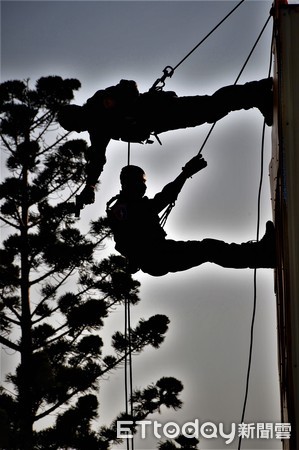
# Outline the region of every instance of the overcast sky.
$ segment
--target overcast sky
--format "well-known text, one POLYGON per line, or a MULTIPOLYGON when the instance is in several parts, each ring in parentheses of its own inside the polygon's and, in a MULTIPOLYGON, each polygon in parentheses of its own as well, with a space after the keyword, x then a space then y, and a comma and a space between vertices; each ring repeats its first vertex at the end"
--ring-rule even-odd
MULTIPOLYGON (((83 83, 74 103, 81 104, 97 90, 117 83, 121 78, 137 80, 140 92, 148 90, 166 65, 175 66, 237 3, 232 1, 210 1, 80 1, 1 1, 1 81, 30 78, 33 82, 41 76, 54 75, 77 78, 83 83)), ((154 314, 166 314, 171 321, 165 342, 159 350, 149 349, 133 359, 134 387, 141 388, 163 376, 176 376, 185 386, 182 394, 183 408, 178 412, 163 410, 156 420, 186 422, 198 418, 201 423, 208 422, 231 424, 240 422, 244 396, 253 300, 253 271, 227 269, 207 264, 183 273, 171 274, 161 278, 154 278, 139 272, 136 277, 141 283, 141 303, 132 309, 133 325, 142 317, 146 318, 154 314)), ((257 199, 260 168, 262 117, 257 110, 233 112, 218 123, 203 152, 209 166, 186 183, 166 226, 169 238, 187 240, 209 237, 238 242, 256 239, 257 199)), ((233 84, 262 27, 268 18, 272 2, 248 0, 167 80, 165 89, 174 91, 179 95, 210 94, 224 85, 233 84)), ((245 422, 280 422, 277 359, 275 301, 272 270, 259 270, 257 308, 251 379, 245 422)), ((152 196, 179 173, 180 169, 199 149, 210 127, 205 125, 197 128, 170 132, 161 135, 162 147, 156 142, 151 145, 131 145, 131 162, 144 168, 148 179, 148 195, 152 196)), ((118 174, 127 161, 127 144, 113 141, 108 148, 107 161, 95 204, 84 209, 79 224, 83 229, 88 221, 104 214, 105 204, 119 189, 118 174)), ((101 424, 108 424, 124 406, 123 373, 119 372, 112 375, 101 387, 101 424)), ((263 78, 268 75, 272 26, 271 22, 239 82, 263 78)), ((265 222, 272 218, 268 173, 271 150, 271 129, 267 127, 260 237, 264 232, 265 222)), ((243 449, 279 449, 279 440, 243 440, 243 449)), ((202 439, 199 446, 201 450, 210 449, 237 448, 237 440, 227 447, 221 439, 202 439)), ((109 330, 123 329, 124 313, 118 308, 108 322, 109 330)), ((157 440, 150 439, 136 444, 139 449, 154 448, 157 440)))

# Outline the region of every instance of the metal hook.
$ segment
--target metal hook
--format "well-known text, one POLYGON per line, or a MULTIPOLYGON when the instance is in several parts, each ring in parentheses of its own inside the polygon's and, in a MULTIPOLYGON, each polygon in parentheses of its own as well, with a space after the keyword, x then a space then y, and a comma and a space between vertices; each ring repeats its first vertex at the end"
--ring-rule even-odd
POLYGON ((170 66, 166 66, 163 70, 163 76, 160 78, 158 78, 150 89, 149 91, 158 90, 162 90, 165 85, 165 81, 167 77, 171 78, 174 72, 174 68, 173 68, 170 66))

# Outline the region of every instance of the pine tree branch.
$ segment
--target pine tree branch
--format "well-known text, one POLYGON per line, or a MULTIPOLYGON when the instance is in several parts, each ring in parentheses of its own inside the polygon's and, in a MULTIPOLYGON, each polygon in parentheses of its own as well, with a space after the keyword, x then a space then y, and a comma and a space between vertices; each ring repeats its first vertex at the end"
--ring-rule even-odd
POLYGON ((19 352, 20 350, 20 346, 12 342, 3 336, 0 336, 0 343, 7 347, 11 349, 19 352))
MULTIPOLYGON (((21 320, 21 316, 14 307, 8 304, 7 303, 6 297, 2 294, 0 294, 0 298, 1 297, 3 302, 8 309, 19 319, 19 322, 14 322, 18 325, 20 324, 21 320)), ((11 320, 13 320, 12 318, 11 320)))
POLYGON ((48 110, 43 114, 43 115, 39 117, 34 121, 33 120, 32 124, 30 128, 31 133, 32 132, 42 124, 46 121, 51 119, 51 122, 54 118, 54 116, 52 112, 48 110))
MULTIPOLYGON (((20 326, 21 321, 19 320, 15 320, 7 315, 5 315, 5 320, 6 320, 11 323, 15 325, 20 326)), ((8 306, 7 307, 14 313, 12 314, 17 314, 14 310, 14 309, 8 306)))
MULTIPOLYGON (((30 206, 42 201, 45 198, 47 198, 57 191, 64 189, 73 178, 71 174, 69 178, 68 178, 62 182, 52 187, 52 183, 55 179, 58 173, 58 169, 51 178, 51 180, 47 182, 51 187, 51 188, 44 197, 40 198, 37 202, 36 199, 30 206)), ((68 198, 68 200, 64 200, 62 203, 64 204, 77 193, 79 189, 83 186, 84 182, 82 182, 79 187, 76 188, 75 192, 72 193, 68 198)), ((60 223, 63 222, 64 218, 65 217, 62 217, 60 223)), ((35 222, 34 225, 35 226, 38 222, 35 222)), ((36 181, 35 179, 35 183, 36 185, 36 181)))
POLYGON ((66 403, 72 398, 76 395, 83 391, 79 390, 81 389, 75 389, 73 392, 65 396, 63 400, 61 400, 43 412, 35 416, 34 420, 35 422, 47 416, 66 403))
POLYGON ((101 373, 101 377, 105 374, 112 370, 113 370, 120 364, 124 361, 126 357, 132 355, 135 351, 139 352, 144 348, 140 349, 140 345, 143 344, 143 348, 146 344, 146 340, 145 339, 137 344, 135 347, 131 346, 131 348, 127 349, 124 351, 124 355, 120 357, 115 362, 115 363, 108 367, 104 370, 101 373))
POLYGON ((37 284, 44 280, 45 279, 56 273, 58 271, 55 269, 51 269, 53 270, 50 270, 40 277, 30 281, 29 284, 30 287, 35 284, 37 284))
POLYGON ((68 137, 71 132, 68 132, 64 134, 52 144, 46 147, 42 152, 38 153, 38 156, 43 155, 41 154, 47 153, 53 148, 57 146, 57 145, 68 137))
POLYGON ((7 220, 7 219, 2 216, 0 216, 0 220, 1 220, 7 225, 11 226, 11 227, 19 230, 20 229, 20 225, 17 225, 7 220))
MULTIPOLYGON (((69 271, 56 285, 53 289, 52 293, 46 296, 40 301, 38 305, 33 311, 31 315, 32 318, 36 313, 37 308, 38 308, 50 298, 53 293, 57 292, 57 291, 72 274, 72 273, 76 268, 74 265, 69 271)), ((48 316, 43 316, 41 317, 40 317, 31 323, 34 325, 46 318, 48 316)), ((57 312, 55 311, 59 310, 59 306, 51 310, 52 313, 57 312)))
MULTIPOLYGON (((53 122, 55 116, 53 114, 48 117, 50 118, 45 119, 44 122, 48 121, 46 122, 48 123, 43 124, 43 128, 40 133, 36 136, 35 140, 38 141, 42 140, 42 136, 49 130, 49 128, 53 122)), ((35 127, 31 128, 31 131, 34 132, 38 126, 33 126, 35 127)))
POLYGON ((13 154, 14 152, 14 151, 11 147, 7 140, 4 138, 3 134, 0 134, 1 138, 2 141, 5 146, 9 152, 13 154))
POLYGON ((108 231, 105 235, 100 238, 99 240, 95 241, 95 245, 98 246, 102 245, 102 243, 105 239, 109 238, 111 233, 108 231))
MULTIPOLYGON (((42 413, 36 416, 35 417, 35 421, 39 420, 48 415, 64 404, 71 399, 74 395, 75 395, 82 391, 79 389, 75 389, 72 393, 68 395, 62 400, 61 400, 54 405, 53 406, 42 413)), ((107 373, 114 369, 125 360, 126 356, 135 351, 140 347, 140 342, 137 346, 133 347, 132 347, 111 366, 107 367, 108 368, 103 371, 102 371, 100 376, 102 377, 107 373)), ((145 340, 144 343, 145 345, 145 340)))
MULTIPOLYGON (((46 341, 41 347, 37 347, 36 349, 41 349, 50 344, 52 344, 57 341, 58 341, 63 337, 69 334, 70 330, 71 329, 67 328, 67 330, 59 335, 53 338, 46 341)), ((62 330, 63 328, 68 327, 68 324, 66 323, 56 329, 54 334, 58 333, 57 332, 62 330)))

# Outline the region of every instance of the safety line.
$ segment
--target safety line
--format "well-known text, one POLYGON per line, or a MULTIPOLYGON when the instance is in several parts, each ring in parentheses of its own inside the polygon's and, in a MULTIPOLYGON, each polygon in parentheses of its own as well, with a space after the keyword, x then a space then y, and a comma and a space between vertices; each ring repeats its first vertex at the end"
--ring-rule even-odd
MULTIPOLYGON (((233 85, 236 85, 249 61, 249 60, 253 53, 256 47, 272 16, 270 14, 267 20, 259 34, 251 50, 242 67, 233 85)), ((217 122, 214 122, 209 131, 203 143, 198 152, 200 155, 207 142, 217 122)))
MULTIPOLYGON (((125 340, 126 344, 125 355, 125 410, 127 418, 130 414, 132 421, 133 419, 133 383, 132 360, 131 337, 131 326, 130 307, 130 303, 128 299, 125 299, 125 340)), ((127 439, 126 445, 128 450, 130 449, 130 443, 131 445, 131 450, 134 450, 134 438, 130 439, 127 439)))
MULTIPOLYGON (((125 315, 124 334, 126 346, 125 349, 124 369, 125 373, 124 372, 125 381, 124 379, 125 385, 125 409, 126 417, 128 417, 128 373, 127 369, 128 361, 128 353, 127 340, 128 328, 127 307, 127 300, 125 297, 124 307, 125 305, 125 315)), ((126 439, 126 446, 127 450, 131 449, 130 448, 129 443, 129 439, 126 439)))
POLYGON ((127 164, 129 167, 130 163, 131 153, 131 148, 130 144, 132 143, 128 142, 128 146, 127 157, 127 164))
POLYGON ((234 12, 245 0, 241 0, 222 20, 200 41, 181 61, 173 68, 173 72, 174 71, 191 55, 207 38, 234 12))
POLYGON ((165 85, 165 82, 166 78, 171 77, 176 69, 194 52, 211 34, 229 17, 245 0, 241 0, 219 23, 193 48, 174 68, 170 66, 166 66, 163 71, 163 76, 157 79, 150 89, 149 90, 149 91, 158 90, 162 90, 165 85))
MULTIPOLYGON (((129 353, 126 348, 125 359, 125 389, 126 413, 128 413, 128 379, 127 366, 129 363, 129 381, 131 394, 130 398, 131 414, 133 416, 132 390, 132 364, 130 342, 130 311, 128 301, 125 299, 125 336, 129 343, 129 353)), ((253 309, 250 333, 250 343, 246 381, 245 394, 241 419, 241 423, 244 421, 248 396, 250 375, 251 369, 255 319, 256 315, 257 291, 257 269, 254 269, 254 294, 253 309)), ((171 74, 164 72, 165 76, 172 76, 173 72, 212 34, 245 0, 241 0, 236 7, 231 10, 197 45, 173 68, 171 74)), ((257 235, 257 242, 259 238, 260 216, 261 190, 262 192, 263 172, 264 146, 265 130, 265 121, 264 119, 262 137, 261 160, 261 171, 258 195, 257 235)), ((271 18, 271 12, 242 67, 234 83, 235 85, 241 76, 248 62, 271 18)), ((212 125, 198 153, 199 155, 201 153, 217 122, 212 125)), ((130 143, 128 143, 128 165, 130 165, 130 143)), ((242 436, 239 436, 238 450, 241 450, 242 436)), ((268 77, 270 76, 272 59, 270 55, 270 64, 268 77)), ((127 438, 127 450, 129 450, 129 441, 127 438)), ((133 440, 131 440, 133 450, 134 446, 133 440)), ((153 87, 156 85, 159 80, 157 80, 153 87)), ((168 217, 169 211, 166 218, 168 217)))
MULTIPOLYGON (((131 337, 131 319, 130 306, 130 302, 128 299, 127 303, 127 307, 128 327, 128 342, 129 352, 128 356, 129 372, 129 381, 130 401, 130 411, 131 419, 134 420, 133 417, 133 411, 134 413, 133 406, 133 373, 132 358, 131 337)), ((132 438, 131 441, 131 450, 134 450, 134 438, 132 438)))
MULTIPOLYGON (((133 419, 133 377, 132 362, 131 339, 131 321, 130 306, 130 302, 126 297, 124 302, 125 312, 125 316, 124 333, 126 345, 125 352, 125 360, 124 364, 125 376, 125 408, 126 416, 131 415, 131 419, 133 419)), ((134 450, 134 438, 130 439, 126 439, 126 446, 127 450, 130 450, 130 442, 131 444, 131 450, 134 450)), ((131 149, 130 142, 128 142, 127 153, 127 166, 131 165, 130 164, 131 156, 131 149)))
MULTIPOLYGON (((253 306, 252 317, 250 331, 250 343, 249 350, 245 392, 242 412, 240 424, 244 422, 246 410, 249 388, 250 375, 251 371, 252 357, 253 349, 254 331, 255 319, 256 315, 257 295, 257 270, 255 267, 254 272, 254 283, 253 306)), ((263 181, 264 161, 265 130, 265 120, 264 120, 262 132, 261 157, 260 179, 259 184, 257 204, 257 218, 256 239, 258 242, 259 238, 259 234, 261 210, 261 197, 263 181)), ((271 42, 270 59, 268 77, 270 77, 272 68, 272 46, 274 38, 274 27, 273 25, 271 42)), ((242 441, 242 437, 240 434, 238 445, 238 450, 242 449, 241 448, 242 441)))
MULTIPOLYGON (((257 270, 255 267, 254 271, 253 288, 253 306, 251 323, 250 330, 250 341, 248 358, 248 362, 246 380, 245 392, 242 413, 240 423, 244 422, 245 415, 247 404, 249 389, 249 385, 251 369, 252 361, 253 348, 254 334, 254 328, 256 315, 257 297, 257 270)), ((257 228, 257 242, 259 237, 260 217, 260 207, 261 195, 263 176, 263 169, 264 147, 265 124, 264 120, 263 127, 262 137, 261 158, 261 170, 259 186, 258 197, 258 205, 257 228)), ((241 450, 242 436, 240 434, 238 446, 238 450, 241 450)))
MULTIPOLYGON (((272 16, 271 15, 271 11, 270 14, 265 23, 255 42, 240 71, 234 83, 234 85, 237 83, 247 64, 260 39, 268 24, 272 16)), ((167 208, 160 219, 160 224, 164 227, 169 215, 171 211, 175 205, 175 203, 171 203, 167 208)), ((211 134, 215 127, 217 122, 214 122, 206 136, 197 154, 200 155, 206 144, 211 134)))

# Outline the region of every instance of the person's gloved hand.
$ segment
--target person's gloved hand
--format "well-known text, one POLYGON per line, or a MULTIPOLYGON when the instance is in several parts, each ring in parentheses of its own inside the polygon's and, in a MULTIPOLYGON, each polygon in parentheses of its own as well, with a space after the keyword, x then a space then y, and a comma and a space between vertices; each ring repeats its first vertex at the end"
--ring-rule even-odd
POLYGON ((82 204, 82 205, 91 204, 95 202, 95 195, 94 186, 88 185, 86 185, 83 190, 79 195, 78 198, 78 202, 82 204))
POLYGON ((200 153, 198 154, 186 163, 186 164, 182 169, 183 172, 188 179, 190 177, 201 170, 207 166, 207 163, 200 153))

